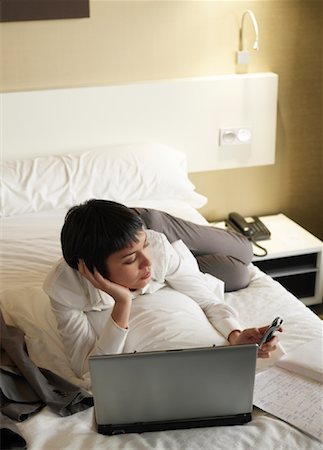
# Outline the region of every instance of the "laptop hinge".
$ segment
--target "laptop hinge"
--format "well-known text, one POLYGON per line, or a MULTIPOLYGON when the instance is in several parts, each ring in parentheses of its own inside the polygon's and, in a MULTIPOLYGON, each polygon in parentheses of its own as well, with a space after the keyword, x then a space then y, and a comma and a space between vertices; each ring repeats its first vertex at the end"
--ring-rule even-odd
POLYGON ((111 435, 131 433, 141 433, 151 431, 161 431, 179 429, 195 428, 217 426, 241 425, 252 420, 252 415, 250 413, 236 415, 194 419, 147 422, 140 422, 129 424, 97 425, 97 430, 99 434, 111 435))

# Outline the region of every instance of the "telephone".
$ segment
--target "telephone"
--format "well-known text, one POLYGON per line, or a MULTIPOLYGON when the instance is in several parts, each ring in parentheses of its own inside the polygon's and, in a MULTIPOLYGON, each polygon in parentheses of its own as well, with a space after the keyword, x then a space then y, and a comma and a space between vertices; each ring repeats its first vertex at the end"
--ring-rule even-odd
POLYGON ((252 241, 256 241, 270 239, 271 233, 261 220, 256 216, 248 217, 244 218, 236 212, 231 212, 225 222, 228 227, 242 234, 252 241))

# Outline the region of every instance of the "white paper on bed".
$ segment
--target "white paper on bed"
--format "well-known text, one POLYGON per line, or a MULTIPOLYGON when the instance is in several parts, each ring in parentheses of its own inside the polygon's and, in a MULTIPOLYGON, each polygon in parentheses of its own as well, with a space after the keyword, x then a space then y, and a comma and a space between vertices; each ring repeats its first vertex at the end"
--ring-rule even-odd
POLYGON ((323 384, 323 326, 322 331, 321 339, 317 339, 306 342, 284 356, 281 360, 277 362, 277 366, 288 370, 292 372, 317 381, 323 384))
POLYGON ((322 383, 287 370, 280 367, 271 367, 271 368, 256 375, 254 394, 254 405, 293 425, 323 442, 323 424, 322 419, 323 415, 322 394, 322 383))
POLYGON ((322 395, 323 391, 322 382, 323 382, 322 349, 323 343, 321 337, 304 343, 293 350, 276 362, 276 367, 272 367, 262 372, 257 374, 256 378, 254 394, 254 405, 292 424, 323 442, 323 410, 322 395))

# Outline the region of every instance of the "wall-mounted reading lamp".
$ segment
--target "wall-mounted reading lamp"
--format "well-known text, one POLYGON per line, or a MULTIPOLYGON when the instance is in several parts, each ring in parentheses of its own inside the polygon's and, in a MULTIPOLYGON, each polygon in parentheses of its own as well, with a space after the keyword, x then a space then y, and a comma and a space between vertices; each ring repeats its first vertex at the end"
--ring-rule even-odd
POLYGON ((237 53, 237 64, 249 64, 249 51, 244 49, 244 21, 246 16, 249 16, 251 20, 255 33, 255 40, 253 45, 253 49, 257 51, 259 50, 259 29, 258 24, 256 18, 254 14, 251 10, 245 10, 242 15, 240 28, 239 33, 239 49, 237 53))

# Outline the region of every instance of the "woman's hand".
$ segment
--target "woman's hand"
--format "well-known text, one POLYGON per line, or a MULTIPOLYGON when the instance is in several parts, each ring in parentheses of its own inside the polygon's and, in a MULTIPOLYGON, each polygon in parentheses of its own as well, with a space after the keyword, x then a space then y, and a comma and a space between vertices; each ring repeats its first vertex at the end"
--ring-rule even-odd
POLYGON ((83 260, 79 260, 78 267, 80 274, 86 278, 94 287, 103 291, 112 296, 116 302, 126 302, 132 299, 130 289, 115 283, 105 278, 94 268, 93 274, 88 268, 83 260))
POLYGON ((122 328, 127 329, 128 327, 131 305, 132 298, 131 293, 129 289, 125 287, 110 281, 102 276, 95 267, 93 273, 89 270, 83 260, 79 260, 78 267, 80 274, 86 278, 94 287, 103 291, 112 296, 115 301, 115 304, 112 311, 111 316, 115 323, 122 328))
MULTIPOLYGON (((265 326, 258 328, 253 328, 242 330, 244 331, 235 330, 231 332, 228 339, 231 345, 248 344, 252 344, 254 343, 259 344, 263 335, 269 326, 265 326)), ((278 342, 277 336, 273 336, 267 343, 263 344, 262 348, 258 350, 258 357, 263 358, 268 358, 271 356, 271 352, 275 350, 278 342)), ((282 332, 282 327, 278 331, 282 332)))

